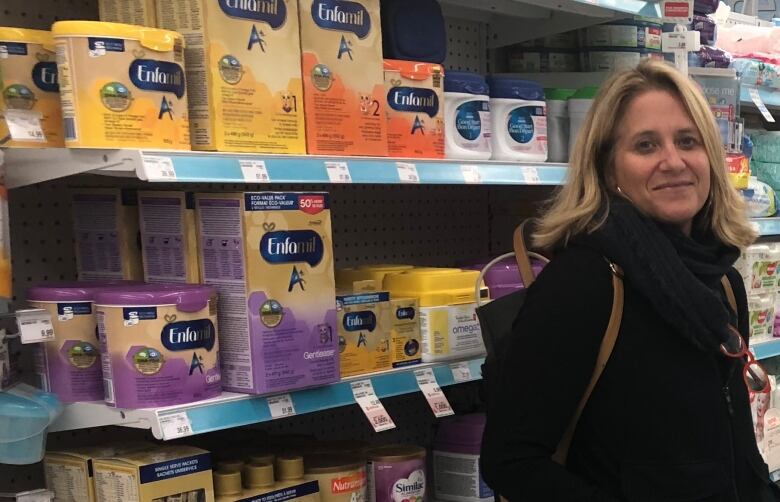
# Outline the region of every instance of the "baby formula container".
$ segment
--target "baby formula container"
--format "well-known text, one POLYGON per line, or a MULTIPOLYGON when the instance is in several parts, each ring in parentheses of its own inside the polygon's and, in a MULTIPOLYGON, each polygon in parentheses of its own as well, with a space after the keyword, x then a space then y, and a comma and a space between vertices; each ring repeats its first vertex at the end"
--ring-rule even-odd
POLYGON ((545 94, 547 102, 548 122, 548 161, 553 162, 567 162, 569 149, 569 123, 568 100, 576 91, 573 89, 546 89, 545 94))
POLYGON ((62 402, 69 403, 83 401, 99 401, 104 399, 104 394, 99 345, 93 300, 96 293, 100 288, 130 286, 135 283, 119 281, 111 282, 76 282, 52 283, 30 288, 27 292, 27 300, 31 307, 46 310, 51 316, 55 339, 45 343, 40 343, 35 345, 36 368, 43 389, 55 393, 62 402))
POLYGON ((216 295, 214 289, 208 286, 179 284, 156 284, 100 291, 96 294, 95 300, 101 348, 106 404, 121 408, 135 408, 169 406, 211 398, 220 394, 222 389, 219 359, 216 295))
POLYGON ((585 50, 581 53, 582 57, 582 67, 583 71, 597 72, 605 71, 610 72, 634 68, 644 59, 650 59, 663 60, 663 52, 646 49, 620 48, 591 48, 585 50))
POLYGON ((244 466, 242 473, 243 483, 246 489, 251 490, 263 490, 267 491, 273 487, 275 481, 273 464, 269 463, 251 463, 244 466))
POLYGON ((368 484, 368 502, 395 502, 399 500, 398 495, 402 495, 401 500, 420 502, 426 501, 426 449, 413 445, 388 445, 369 450, 367 466, 368 484))
POLYGON ((57 67, 55 56, 54 41, 50 32, 46 31, 4 27, 0 27, 0 92, 0 115, 11 121, 16 114, 20 119, 35 118, 40 120, 42 136, 29 139, 13 139, 3 145, 11 147, 64 147, 57 67))
POLYGON ((233 470, 215 470, 212 475, 216 502, 234 502, 243 498, 242 479, 241 472, 233 470))
MULTIPOLYGON (((475 314, 474 287, 480 272, 470 270, 450 269, 415 269, 405 272, 386 275, 384 282, 384 289, 388 290, 392 296, 418 298, 423 362, 433 362, 483 354, 485 350, 482 339, 480 326, 475 314)), ((485 298, 489 294, 485 288, 485 298)))
POLYGON ((661 50, 661 39, 662 27, 661 23, 640 18, 620 20, 584 28, 582 32, 582 46, 587 47, 626 48, 644 48, 659 51, 661 50))
POLYGON ((481 502, 492 501, 494 496, 493 491, 487 486, 482 478, 479 462, 482 437, 485 426, 485 414, 472 414, 448 418, 442 421, 437 432, 433 448, 433 465, 434 495, 437 500, 461 502, 481 502))
POLYGON ((568 49, 538 49, 518 48, 510 52, 508 60, 509 71, 515 73, 560 72, 567 72, 578 71, 580 62, 577 51, 568 49))
POLYGON ((492 116, 492 159, 497 160, 537 162, 543 162, 547 160, 547 116, 543 88, 536 83, 513 78, 493 76, 488 81, 490 92, 490 105, 492 116))
POLYGON ((577 137, 582 125, 589 110, 598 91, 598 87, 592 86, 579 88, 568 100, 569 128, 569 154, 572 151, 576 143, 577 137))
POLYGON ((383 283, 384 277, 389 273, 397 273, 415 268, 411 265, 395 264, 379 264, 377 265, 363 265, 353 268, 345 268, 336 271, 336 285, 337 289, 347 291, 352 291, 354 282, 370 280, 375 281, 377 288, 381 288, 383 283))
MULTIPOLYGON (((500 298, 525 287, 520 275, 516 261, 512 257, 494 265, 485 273, 484 278, 485 284, 489 291, 490 298, 494 300, 500 298)), ((464 269, 481 271, 486 266, 488 261, 465 265, 464 269)), ((536 260, 532 260, 532 266, 535 277, 538 276, 544 266, 543 262, 536 260)))
POLYGON ((319 454, 307 456, 305 460, 305 479, 309 481, 318 481, 320 489, 320 497, 322 502, 346 502, 365 501, 367 485, 365 461, 358 457, 353 456, 332 454, 328 455, 319 454))
POLYGON ((488 160, 491 156, 491 143, 490 138, 492 133, 488 86, 484 78, 478 74, 460 71, 450 71, 446 74, 444 83, 445 95, 445 156, 450 159, 473 160, 488 160))
POLYGON ((184 37, 176 32, 123 24, 82 21, 62 21, 54 23, 52 30, 57 47, 65 142, 67 147, 190 149, 188 110, 184 70, 184 37))

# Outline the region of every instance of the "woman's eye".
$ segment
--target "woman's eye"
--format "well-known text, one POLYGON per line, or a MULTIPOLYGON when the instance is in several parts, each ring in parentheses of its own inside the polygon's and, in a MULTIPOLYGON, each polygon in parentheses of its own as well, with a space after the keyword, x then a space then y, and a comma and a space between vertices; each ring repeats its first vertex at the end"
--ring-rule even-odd
POLYGON ((650 152, 652 151, 655 145, 652 141, 648 140, 642 140, 636 143, 636 150, 641 153, 645 153, 650 152))
POLYGON ((681 148, 688 149, 692 148, 698 145, 699 143, 698 139, 692 136, 686 136, 677 141, 681 148))

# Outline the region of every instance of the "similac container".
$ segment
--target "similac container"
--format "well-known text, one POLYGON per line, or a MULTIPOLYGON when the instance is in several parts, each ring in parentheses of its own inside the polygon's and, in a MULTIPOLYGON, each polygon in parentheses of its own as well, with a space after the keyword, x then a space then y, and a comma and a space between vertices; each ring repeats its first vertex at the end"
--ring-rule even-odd
POLYGON ((546 89, 545 94, 547 102, 548 122, 548 161, 553 162, 567 162, 569 150, 569 123, 568 100, 576 91, 573 89, 546 89))
POLYGON ((491 156, 491 114, 489 100, 489 88, 484 78, 480 75, 474 73, 459 71, 449 71, 446 76, 444 85, 445 93, 445 156, 450 159, 473 160, 488 160, 491 156))
POLYGON ((69 147, 190 149, 189 119, 184 70, 184 38, 176 32, 125 24, 84 21, 59 21, 51 27, 56 42, 65 142, 69 147))
POLYGON ((420 158, 444 158, 444 100, 443 89, 444 71, 442 65, 435 64, 385 59, 384 64, 385 85, 387 100, 387 121, 388 151, 390 156, 420 158))
POLYGON ((422 502, 426 500, 426 449, 413 445, 389 445, 369 450, 367 454, 368 502, 422 502))
POLYGON ((536 83, 508 77, 494 76, 487 81, 490 87, 490 107, 492 115, 492 156, 494 160, 541 162, 547 161, 547 115, 543 89, 536 83))
MULTIPOLYGON (((400 297, 411 297, 419 299, 419 313, 422 344, 422 362, 431 362, 479 355, 484 353, 485 349, 482 339, 480 326, 475 313, 474 287, 479 275, 478 271, 454 269, 415 269, 405 272, 386 275, 383 287, 392 295, 400 297)), ((485 297, 489 296, 485 288, 485 297)))
POLYGON ((441 501, 470 502, 485 502, 494 500, 494 493, 483 480, 480 467, 480 453, 482 438, 485 426, 485 415, 480 413, 454 417, 444 420, 439 426, 433 448, 433 474, 435 498, 441 501))
POLYGON ((366 467, 364 460, 358 457, 340 454, 318 454, 305 457, 305 479, 309 481, 318 481, 320 489, 320 497, 322 502, 358 502, 365 501, 367 488, 366 467))
POLYGON ((156 284, 100 291, 95 295, 95 301, 100 339, 106 403, 110 406, 125 408, 157 407, 188 403, 218 396, 222 391, 218 340, 216 295, 214 289, 208 286, 179 284, 156 284))
POLYGON ((54 393, 65 403, 84 401, 100 401, 104 399, 104 393, 99 344, 93 301, 96 293, 103 287, 120 287, 134 284, 118 282, 91 282, 53 283, 30 288, 27 292, 28 303, 33 308, 43 309, 50 313, 55 337, 49 342, 36 344, 36 367, 43 389, 54 393))
POLYGON ((12 140, 2 146, 17 147, 64 147, 57 67, 55 56, 54 39, 49 31, 33 30, 5 27, 0 27, 0 89, 0 119, 9 111, 22 119, 35 117, 39 118, 43 137, 32 140, 12 140))
POLYGON ((576 144, 578 134, 590 108, 598 92, 598 87, 591 86, 578 89, 568 100, 569 126, 569 152, 570 154, 576 144))

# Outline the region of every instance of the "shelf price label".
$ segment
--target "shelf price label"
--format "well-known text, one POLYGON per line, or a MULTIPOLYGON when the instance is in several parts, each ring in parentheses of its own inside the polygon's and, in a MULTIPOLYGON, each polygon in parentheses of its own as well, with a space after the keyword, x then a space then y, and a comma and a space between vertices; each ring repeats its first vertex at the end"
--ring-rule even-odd
POLYGON ((419 184, 420 180, 416 165, 412 163, 396 162, 397 171, 398 173, 400 183, 410 183, 419 184))
POLYGON ((191 423, 186 412, 179 412, 160 416, 159 419, 160 428, 163 440, 170 440, 190 436, 194 434, 191 423))
POLYGON ((267 398, 267 402, 271 413, 272 419, 279 419, 296 415, 296 411, 290 394, 281 394, 283 395, 272 396, 267 398))
POLYGON ((426 399, 434 414, 438 418, 455 414, 450 404, 441 389, 431 368, 417 370, 414 372, 419 387, 426 399))
POLYGON ((270 179, 265 161, 261 160, 239 160, 239 164, 242 171, 243 178, 245 182, 256 183, 269 183, 270 179))
POLYGON ((352 392, 355 400, 361 408, 366 417, 376 432, 380 432, 392 429, 396 427, 392 419, 375 393, 370 379, 356 381, 351 383, 352 392))
POLYGON ((466 361, 459 362, 450 364, 450 368, 452 372, 454 381, 456 383, 462 383, 472 381, 473 377, 470 370, 469 363, 466 361))
POLYGON ((177 178, 172 159, 170 157, 150 155, 143 155, 142 160, 143 167, 147 181, 176 181, 177 178))
POLYGON ((771 113, 766 106, 763 101, 759 93, 758 89, 751 87, 747 89, 751 98, 751 99, 767 122, 774 123, 775 121, 771 113))
POLYGON ((522 166, 522 173, 525 184, 540 184, 541 180, 537 168, 532 166, 522 166))
POLYGON ((46 310, 38 309, 25 309, 15 311, 17 325, 21 338, 21 342, 24 344, 47 342, 54 339, 54 333, 51 316, 46 310))
POLYGON ((328 177, 331 183, 353 183, 347 162, 325 162, 325 165, 328 177))
POLYGON ((479 166, 475 165, 461 165, 460 167, 464 180, 465 184, 482 184, 482 177, 479 166))
POLYGON ((10 136, 12 140, 19 141, 26 141, 45 142, 46 138, 41 125, 41 113, 29 110, 15 109, 7 109, 4 113, 10 136))

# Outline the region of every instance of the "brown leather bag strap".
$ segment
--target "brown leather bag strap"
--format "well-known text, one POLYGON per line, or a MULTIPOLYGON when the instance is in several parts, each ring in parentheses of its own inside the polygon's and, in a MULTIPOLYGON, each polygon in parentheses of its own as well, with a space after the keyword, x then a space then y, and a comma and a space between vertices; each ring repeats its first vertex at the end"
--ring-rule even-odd
POLYGON ((513 237, 513 242, 515 257, 523 283, 526 288, 530 287, 534 281, 535 277, 529 256, 527 247, 525 243, 524 230, 528 220, 525 220, 515 229, 513 237))
POLYGON ((571 443, 579 420, 588 402, 591 395, 605 368, 614 348, 618 336, 622 318, 624 297, 622 271, 616 264, 609 263, 612 272, 613 292, 613 301, 611 314, 599 351, 595 367, 589 383, 571 420, 564 434, 552 459, 561 465, 565 465, 571 443))
POLYGON ((738 312, 736 298, 732 286, 731 281, 729 280, 727 275, 724 275, 721 280, 722 285, 727 298, 727 300, 734 313, 734 314, 738 316, 738 312))

